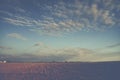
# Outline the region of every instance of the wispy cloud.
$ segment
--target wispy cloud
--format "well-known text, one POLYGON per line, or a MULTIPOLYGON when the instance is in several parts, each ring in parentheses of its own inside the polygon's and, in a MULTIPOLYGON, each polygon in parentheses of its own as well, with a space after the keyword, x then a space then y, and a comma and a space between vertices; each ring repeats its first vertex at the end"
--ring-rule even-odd
POLYGON ((10 37, 22 40, 26 40, 28 39, 24 37, 20 34, 16 33, 11 33, 6 35, 9 37, 10 37))
POLYGON ((13 16, 13 14, 7 11, 0 10, 0 14, 3 14, 9 16, 13 16))
POLYGON ((120 43, 118 43, 116 44, 111 45, 105 47, 110 48, 120 47, 120 43))
POLYGON ((1 51, 0 56, 1 56, 0 59, 9 61, 18 62, 40 62, 38 61, 48 62, 57 61, 57 62, 61 61, 59 62, 64 61, 91 61, 95 62, 102 61, 115 61, 120 60, 119 54, 120 56, 120 51, 105 51, 93 50, 85 48, 81 48, 77 47, 79 48, 75 47, 77 48, 73 47, 75 48, 70 47, 68 48, 69 47, 63 48, 55 48, 51 46, 44 47, 46 44, 42 42, 37 42, 37 43, 32 46, 31 45, 32 49, 30 48, 26 51, 24 51, 20 54, 14 54, 13 56, 13 51, 10 50, 12 49, 8 50, 6 49, 10 49, 9 48, 5 49, 7 48, 2 46, 0 48, 2 48, 0 49, 4 51, 1 51))
POLYGON ((17 52, 18 53, 14 52, 18 50, 4 50, 2 49, 6 47, 1 46, 0 48, 2 48, 1 51, 0 56, 5 58, 4 59, 4 60, 11 61, 44 61, 46 62, 49 61, 47 62, 51 61, 49 62, 54 61, 72 61, 77 60, 75 61, 80 61, 84 59, 86 59, 86 57, 94 53, 94 51, 89 49, 83 48, 76 48, 78 47, 74 48, 76 47, 72 48, 73 47, 69 48, 68 47, 62 48, 55 48, 49 45, 49 46, 42 42, 38 42, 34 44, 26 50, 23 51, 19 53, 17 52), (17 53, 15 54, 13 56, 13 53, 17 53))
POLYGON ((48 49, 48 45, 44 44, 46 43, 40 42, 35 43, 32 47, 35 48, 41 48, 47 50, 48 49))
POLYGON ((34 46, 43 46, 45 44, 42 42, 37 42, 39 43, 34 44, 34 46))
POLYGON ((19 12, 24 13, 27 11, 25 10, 24 9, 19 7, 15 7, 15 10, 19 12))
MULTIPOLYGON (((0 54, 12 54, 16 53, 16 50, 14 48, 9 46, 5 46, 1 45, 0 48, 0 54)), ((1 57, 1 56, 0 55, 0 57, 1 57)))
MULTIPOLYGON (((35 46, 34 49, 31 54, 34 54, 40 56, 44 56, 42 57, 47 56, 49 55, 54 57, 52 59, 54 58, 54 61, 60 61, 58 60, 66 61, 70 61, 74 60, 75 57, 75 59, 78 58, 78 60, 83 60, 81 59, 87 58, 85 57, 94 53, 94 52, 95 51, 84 48, 66 48, 68 47, 64 48, 59 48, 57 49, 51 46, 43 46, 46 44, 42 45, 40 43, 40 47, 38 48, 37 46, 37 50, 35 46)), ((37 45, 38 47, 38 44, 37 45)))
POLYGON ((9 49, 7 50, 12 49, 11 47, 1 46, 0 45, 0 49, 9 49))
POLYGON ((33 24, 31 20, 31 19, 24 17, 20 16, 16 16, 12 18, 4 18, 5 21, 14 25, 21 26, 33 26, 33 24))
POLYGON ((116 52, 106 52, 99 54, 93 54, 91 57, 91 61, 95 62, 106 61, 120 61, 120 51, 116 52))
POLYGON ((91 53, 92 52, 88 52, 91 50, 83 49, 71 49, 73 50, 67 49, 63 49, 65 50, 59 49, 56 50, 52 49, 54 50, 49 51, 51 50, 47 50, 50 52, 45 51, 47 52, 43 51, 44 52, 40 51, 40 52, 36 54, 32 53, 26 53, 11 55, 13 54, 6 54, 8 53, 4 54, 0 54, 0 56, 1 56, 3 60, 11 61, 16 62, 14 61, 21 62, 40 62, 41 61, 48 62, 57 61, 57 62, 61 61, 59 62, 64 61, 69 61, 73 59, 74 58, 79 56, 79 58, 82 58, 91 53), (47 54, 52 52, 56 52, 55 53, 49 54, 47 54))
MULTIPOLYGON (((36 11, 39 7, 38 14, 40 11, 44 11, 50 14, 44 14, 36 15, 40 17, 36 18, 32 18, 35 17, 34 13, 33 15, 32 15, 33 17, 24 15, 23 13, 27 11, 26 10, 18 7, 16 11, 23 12, 22 15, 20 14, 19 13, 14 16, 10 17, 3 17, 4 20, 9 23, 15 25, 19 26, 23 26, 28 27, 30 31, 33 31, 41 34, 48 35, 60 35, 66 33, 71 33, 77 31, 83 30, 83 29, 87 31, 88 30, 102 30, 111 26, 112 27, 116 25, 119 25, 120 20, 116 17, 119 16, 114 10, 118 9, 116 10, 119 12, 120 10, 119 5, 115 3, 117 2, 113 0, 102 0, 92 1, 92 3, 89 3, 89 1, 85 1, 77 0, 68 4, 64 1, 59 1, 55 4, 50 5, 46 4, 45 4, 41 6, 35 5, 33 6, 37 8, 36 11), (99 5, 100 4, 102 5, 99 5)), ((30 10, 29 12, 32 14, 32 13, 30 10)), ((37 4, 39 4, 38 2, 37 4)), ((32 11, 34 12, 34 10, 32 11)))

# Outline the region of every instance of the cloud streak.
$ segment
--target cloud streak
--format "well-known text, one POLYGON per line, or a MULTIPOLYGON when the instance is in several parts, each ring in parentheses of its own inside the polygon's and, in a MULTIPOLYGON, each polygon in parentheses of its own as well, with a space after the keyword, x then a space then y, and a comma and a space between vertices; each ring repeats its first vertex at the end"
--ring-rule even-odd
POLYGON ((28 39, 26 38, 21 35, 17 33, 11 33, 6 35, 9 37, 16 38, 17 39, 24 40, 24 41, 28 39))
POLYGON ((8 49, 6 50, 13 49, 11 47, 1 46, 0 45, 0 49, 8 49))
POLYGON ((16 16, 13 18, 4 18, 5 21, 14 25, 21 26, 33 26, 32 21, 29 19, 25 17, 20 16, 16 16))
POLYGON ((107 48, 111 48, 120 47, 120 43, 116 43, 118 44, 115 44, 107 46, 107 48))

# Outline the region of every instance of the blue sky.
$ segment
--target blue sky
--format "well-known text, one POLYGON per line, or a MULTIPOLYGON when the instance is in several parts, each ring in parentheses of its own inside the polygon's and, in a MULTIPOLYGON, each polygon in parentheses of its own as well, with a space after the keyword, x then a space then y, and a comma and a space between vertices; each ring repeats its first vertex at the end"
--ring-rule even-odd
POLYGON ((119 16, 120 18, 120 1, 118 0, 43 0, 11 0, 13 1, 7 0, 1 0, 0 7, 0 60, 17 61, 119 61, 120 59, 120 36, 119 38, 120 30, 120 21, 119 16))

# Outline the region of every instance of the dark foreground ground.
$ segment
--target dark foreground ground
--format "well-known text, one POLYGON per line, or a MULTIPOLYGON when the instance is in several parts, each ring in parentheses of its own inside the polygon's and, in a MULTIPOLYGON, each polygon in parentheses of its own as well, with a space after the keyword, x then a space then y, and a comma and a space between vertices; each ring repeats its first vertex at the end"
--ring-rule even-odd
POLYGON ((68 62, 66 63, 62 62, 60 63, 0 63, 0 80, 120 80, 120 62, 107 62, 91 63, 83 63, 79 62, 71 63, 73 62, 68 62))

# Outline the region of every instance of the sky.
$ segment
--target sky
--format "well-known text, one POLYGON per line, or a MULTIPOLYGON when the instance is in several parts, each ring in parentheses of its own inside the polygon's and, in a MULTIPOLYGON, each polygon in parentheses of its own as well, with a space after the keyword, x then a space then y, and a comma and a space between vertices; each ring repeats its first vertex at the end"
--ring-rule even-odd
POLYGON ((111 61, 120 61, 120 13, 120 1, 118 0, 1 0, 0 3, 0 60, 6 60, 9 62, 42 62, 40 61, 47 62, 56 61, 60 62, 65 61, 71 61, 90 62, 111 61))

